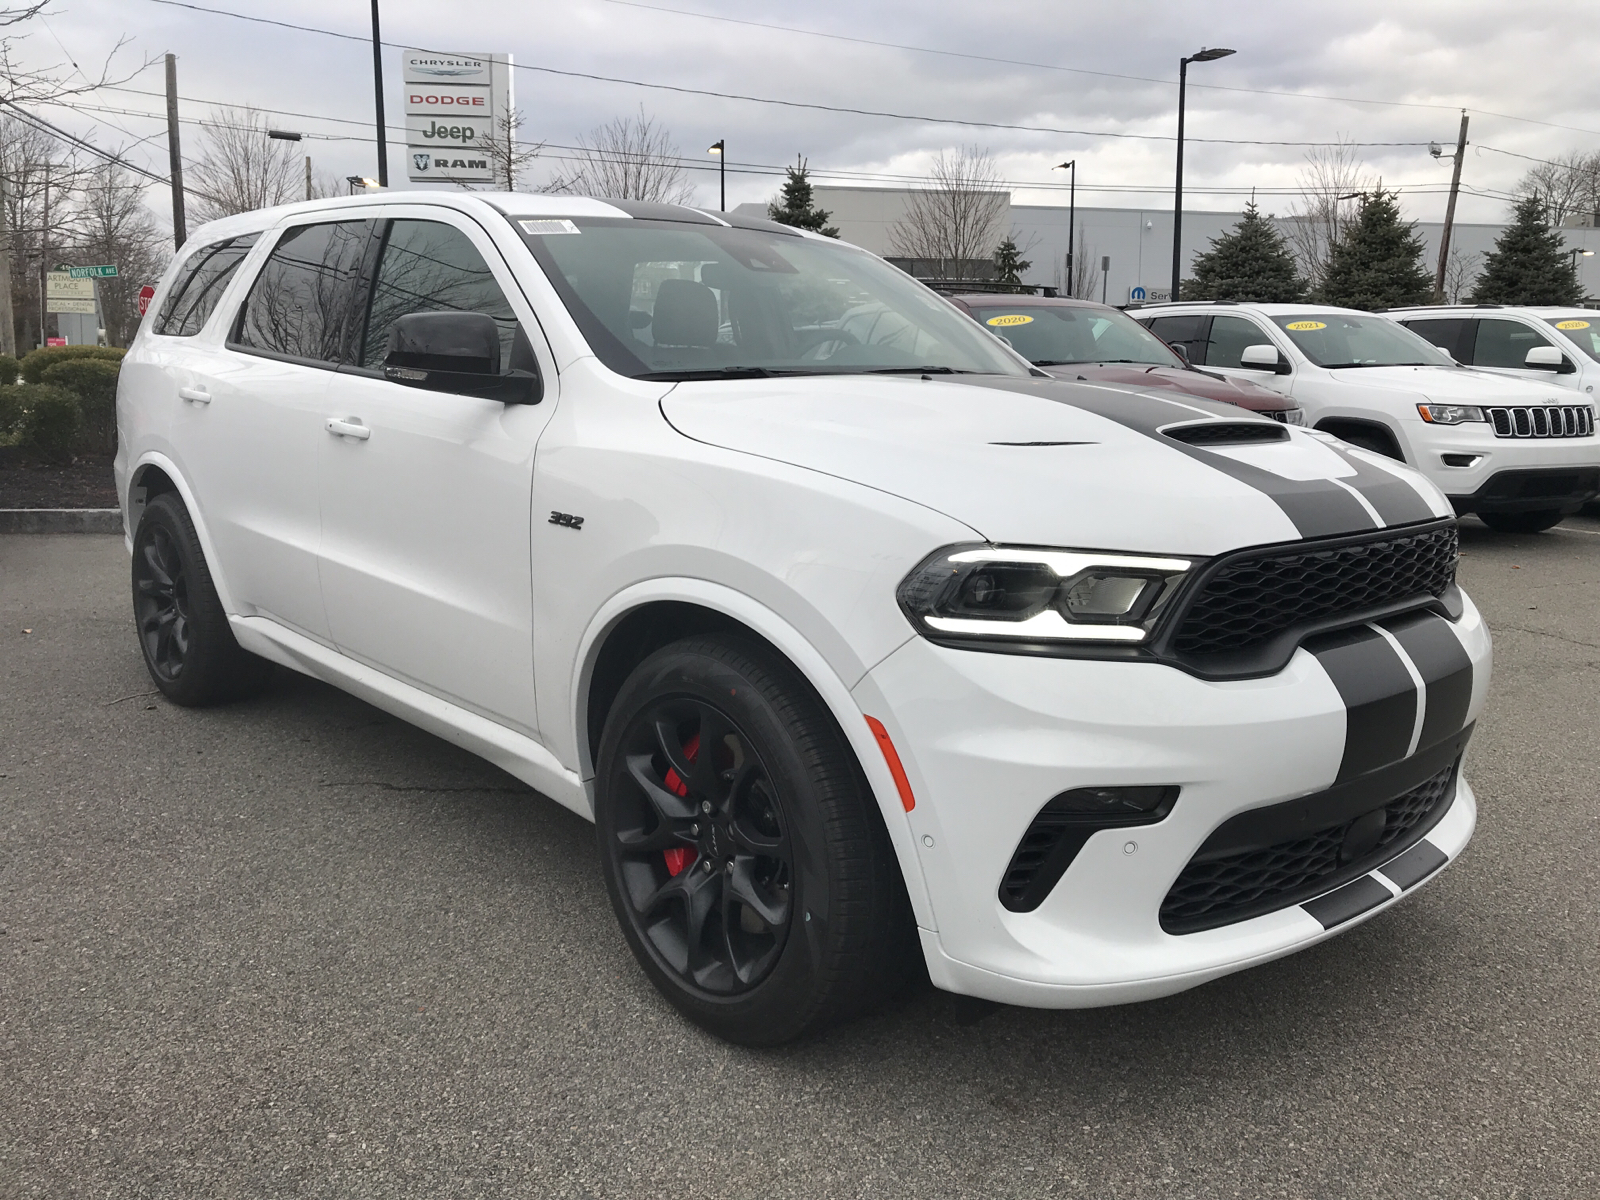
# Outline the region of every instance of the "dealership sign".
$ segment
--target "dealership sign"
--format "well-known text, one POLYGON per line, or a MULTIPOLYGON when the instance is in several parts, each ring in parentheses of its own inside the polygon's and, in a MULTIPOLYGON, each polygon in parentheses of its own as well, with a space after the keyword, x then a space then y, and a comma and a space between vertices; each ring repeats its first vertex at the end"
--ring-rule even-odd
POLYGON ((494 182, 494 170, 484 145, 494 138, 497 120, 513 112, 512 68, 510 55, 453 54, 409 49, 402 54, 408 177, 412 182, 494 182))

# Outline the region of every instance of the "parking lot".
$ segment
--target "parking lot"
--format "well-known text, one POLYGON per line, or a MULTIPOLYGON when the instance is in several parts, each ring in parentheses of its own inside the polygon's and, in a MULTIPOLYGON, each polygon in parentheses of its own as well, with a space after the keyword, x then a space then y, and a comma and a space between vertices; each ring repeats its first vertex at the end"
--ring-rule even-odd
POLYGON ((1481 803, 1479 833, 1461 862, 1397 909, 1313 950, 1157 1003, 1071 1013, 994 1008, 924 989, 880 1015, 780 1052, 755 1053, 715 1041, 679 1019, 638 971, 613 923, 587 824, 479 760, 325 686, 283 673, 264 699, 216 710, 179 710, 155 696, 131 634, 120 538, 0 537, 0 1196, 607 1196, 1558 1197, 1600 1194, 1600 746, 1600 521, 1579 517, 1542 536, 1501 536, 1465 520, 1461 578, 1495 630, 1496 680, 1468 764, 1481 803))

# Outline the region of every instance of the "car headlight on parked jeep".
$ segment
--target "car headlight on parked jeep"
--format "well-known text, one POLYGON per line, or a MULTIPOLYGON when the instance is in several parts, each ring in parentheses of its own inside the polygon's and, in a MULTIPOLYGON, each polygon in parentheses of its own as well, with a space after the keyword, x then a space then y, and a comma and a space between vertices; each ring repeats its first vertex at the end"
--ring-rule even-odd
POLYGON ((1418 404, 1417 409, 1424 422, 1437 424, 1452 425, 1471 422, 1483 422, 1487 420, 1484 409, 1478 406, 1443 404, 1418 404))
POLYGON ((1092 642, 1132 644, 1144 642, 1192 565, 1187 559, 1062 549, 967 545, 942 549, 918 565, 899 586, 897 599, 920 633, 934 640, 1060 643, 1092 642))

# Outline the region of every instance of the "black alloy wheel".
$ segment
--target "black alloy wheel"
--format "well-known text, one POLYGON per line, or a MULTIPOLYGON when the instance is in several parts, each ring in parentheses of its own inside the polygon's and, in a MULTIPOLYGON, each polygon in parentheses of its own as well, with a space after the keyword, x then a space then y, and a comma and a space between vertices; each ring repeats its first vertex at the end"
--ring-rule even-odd
POLYGON ((1478 513, 1479 519, 1492 530, 1504 533, 1537 533, 1551 528, 1563 521, 1565 514, 1559 509, 1550 509, 1518 512, 1478 513))
POLYGON ((270 680, 272 664, 239 648, 218 596, 190 515, 177 494, 165 492, 146 503, 134 537, 132 561, 132 596, 137 635, 146 666, 158 689, 171 701, 188 707, 245 697, 258 691, 270 680))
POLYGON ((634 922, 660 958, 690 986, 723 997, 746 991, 767 977, 785 944, 792 921, 793 852, 770 776, 746 737, 724 711, 696 698, 676 698, 653 703, 630 726, 625 753, 631 793, 618 798, 614 830, 619 873, 634 922))
POLYGON ((906 893, 877 801, 836 721, 803 676, 769 647, 731 633, 693 637, 658 649, 632 671, 609 708, 596 759, 595 815, 602 870, 621 930, 640 965, 660 992, 687 1017, 721 1037, 751 1046, 776 1045, 867 1010, 896 993, 920 968, 920 949, 906 893))

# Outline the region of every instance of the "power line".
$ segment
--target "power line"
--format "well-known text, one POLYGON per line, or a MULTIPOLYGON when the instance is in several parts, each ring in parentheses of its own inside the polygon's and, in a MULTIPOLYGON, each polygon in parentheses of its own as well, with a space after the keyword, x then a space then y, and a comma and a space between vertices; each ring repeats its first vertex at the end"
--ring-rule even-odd
MULTIPOLYGON (((1144 134, 1114 131, 1097 131, 934 116, 771 98, 574 71, 520 62, 511 64, 517 69, 564 77, 773 106, 922 123, 1014 131, 1047 133, 1072 137, 1097 137, 1127 140, 1175 142, 1175 135, 1144 134)), ((153 3, 368 44, 370 38, 213 8, 180 0, 149 0, 153 3)), ((1311 141, 1187 137, 1188 142, 1230 145, 1280 146, 1304 148, 1337 144, 1311 141)), ((1430 143, 1419 141, 1345 142, 1360 147, 1422 147, 1430 143)), ((402 48, 393 43, 384 43, 388 48, 402 48)))

